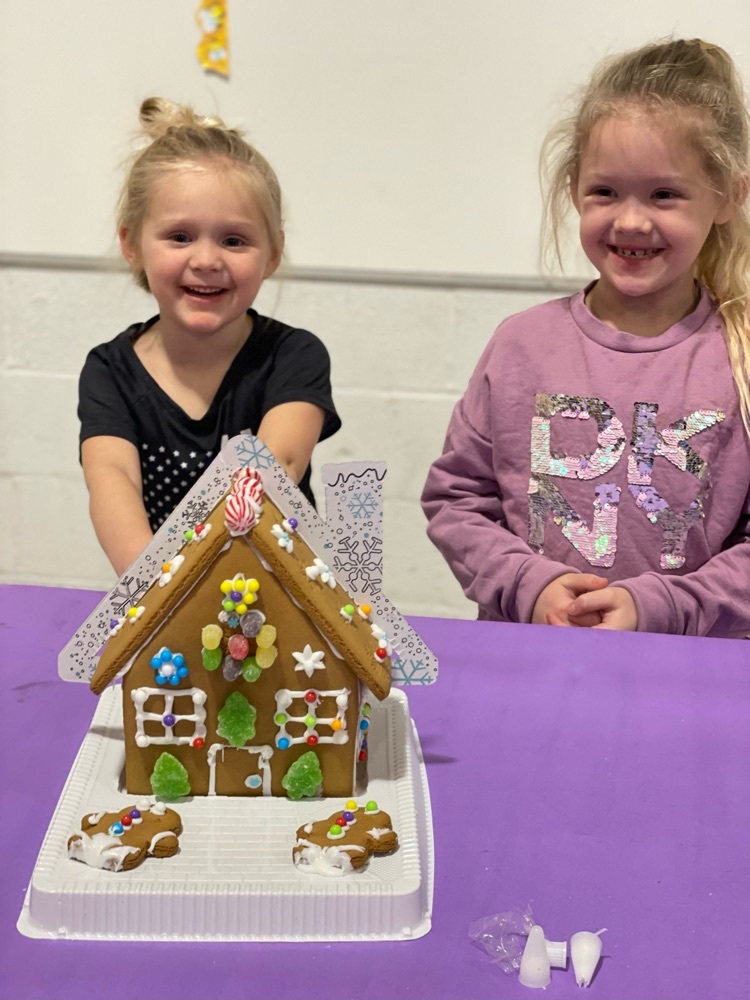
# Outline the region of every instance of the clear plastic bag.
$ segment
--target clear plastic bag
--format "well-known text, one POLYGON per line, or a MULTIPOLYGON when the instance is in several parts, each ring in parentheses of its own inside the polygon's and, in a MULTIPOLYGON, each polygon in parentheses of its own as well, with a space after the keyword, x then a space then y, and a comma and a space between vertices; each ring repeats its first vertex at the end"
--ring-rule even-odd
POLYGON ((492 961, 506 973, 512 973, 518 971, 528 935, 534 923, 530 903, 524 911, 517 909, 481 918, 472 923, 469 928, 469 936, 474 944, 484 949, 492 961))

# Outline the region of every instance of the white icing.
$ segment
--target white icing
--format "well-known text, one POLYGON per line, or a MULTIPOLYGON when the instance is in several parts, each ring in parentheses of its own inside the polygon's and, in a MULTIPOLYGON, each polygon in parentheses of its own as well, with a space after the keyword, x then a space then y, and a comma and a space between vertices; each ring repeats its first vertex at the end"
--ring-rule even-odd
POLYGON ((370 836, 377 840, 381 838, 380 837, 391 834, 393 832, 388 828, 373 828, 368 831, 370 836))
POLYGON ((318 874, 329 877, 340 877, 353 871, 351 863, 350 852, 363 852, 364 848, 357 845, 333 845, 322 847, 304 839, 298 839, 297 846, 303 849, 298 852, 294 852, 294 861, 301 871, 313 874, 318 874))
POLYGON ((209 766, 209 784, 208 795, 212 796, 216 794, 216 778, 217 760, 223 764, 226 754, 233 756, 239 753, 245 753, 257 756, 257 764, 258 772, 261 778, 262 792, 265 797, 271 794, 271 775, 270 760, 274 753, 274 749, 266 744, 255 746, 232 747, 222 743, 214 743, 207 749, 207 762, 209 766))
POLYGON ((87 818, 87 822, 92 826, 97 824, 106 813, 108 810, 104 810, 97 813, 90 814, 87 818))
POLYGON ((189 539, 187 544, 195 542, 201 542, 210 532, 212 528, 211 523, 207 523, 203 525, 204 530, 199 533, 193 529, 193 536, 189 539))
POLYGON ((157 816, 165 815, 167 806, 162 802, 154 802, 150 808, 150 812, 154 815, 159 815, 157 816))
POLYGON ((316 557, 312 566, 306 567, 305 571, 308 578, 313 581, 319 579, 321 583, 326 584, 333 590, 336 585, 336 581, 330 569, 320 558, 316 557))
POLYGON ((278 541, 278 545, 290 554, 293 552, 293 541, 289 533, 288 523, 286 520, 283 525, 274 524, 271 529, 272 534, 278 541))
POLYGON ((149 853, 153 853, 154 846, 159 842, 165 838, 170 837, 176 840, 176 836, 173 831, 163 831, 154 835, 150 842, 148 849, 149 853))
POLYGON ((109 633, 109 637, 117 634, 126 622, 133 624, 142 616, 145 611, 145 606, 138 606, 135 610, 135 614, 132 615, 128 614, 122 616, 116 620, 116 624, 112 627, 109 633))
POLYGON ((307 737, 315 734, 318 738, 318 744, 330 744, 341 745, 348 742, 349 736, 346 727, 345 715, 350 693, 349 689, 339 689, 313 692, 317 695, 317 702, 310 704, 304 700, 306 691, 292 691, 284 688, 275 692, 276 706, 276 713, 284 713, 287 717, 286 721, 277 725, 277 746, 279 739, 285 738, 289 740, 289 746, 307 742, 307 737), (320 701, 327 697, 332 697, 336 699, 337 711, 335 716, 321 716, 317 714, 320 701), (287 729, 288 724, 305 724, 305 719, 311 715, 315 720, 314 726, 307 726, 301 736, 293 736, 287 729), (289 709, 295 700, 302 701, 302 715, 289 715, 289 709), (336 730, 331 729, 331 735, 322 735, 319 731, 321 726, 331 727, 337 719, 342 726, 336 730))
POLYGON ((175 555, 167 564, 170 568, 161 572, 158 582, 160 587, 166 586, 174 577, 177 572, 184 562, 184 556, 180 555, 175 555))
POLYGON ((113 871, 119 871, 128 855, 140 853, 137 847, 123 845, 121 839, 102 832, 90 836, 81 830, 79 839, 71 841, 68 850, 69 857, 83 862, 91 867, 113 871))
POLYGON ((191 744, 194 739, 199 738, 205 739, 207 732, 205 724, 206 714, 205 708, 206 694, 203 689, 197 688, 170 690, 163 687, 140 687, 130 692, 135 708, 136 732, 135 741, 138 746, 143 748, 153 745, 173 744, 180 745, 191 744), (190 698, 193 704, 193 712, 179 714, 174 710, 175 702, 183 698, 190 698), (164 731, 163 735, 157 736, 148 735, 145 731, 144 724, 148 721, 155 721, 161 723, 164 731), (178 723, 187 721, 194 723, 192 732, 186 735, 176 736, 174 730, 178 723), (163 708, 159 710, 146 711, 146 703, 151 699, 155 699, 157 706, 163 704, 163 708), (168 715, 173 715, 175 719, 174 727, 165 725, 162 719, 168 715))

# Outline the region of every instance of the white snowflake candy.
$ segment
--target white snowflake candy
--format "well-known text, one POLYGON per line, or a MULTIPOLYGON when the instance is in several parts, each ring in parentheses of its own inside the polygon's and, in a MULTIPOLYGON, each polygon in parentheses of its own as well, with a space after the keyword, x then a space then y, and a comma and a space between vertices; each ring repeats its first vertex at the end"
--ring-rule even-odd
POLYGON ((305 571, 309 579, 314 580, 319 579, 323 584, 327 584, 333 590, 336 585, 335 579, 330 569, 320 558, 316 557, 312 566, 308 566, 305 571))
POLYGON ((304 671, 308 677, 312 677, 315 670, 326 669, 323 662, 324 656, 324 652, 320 651, 313 651, 308 643, 301 652, 293 652, 292 654, 297 663, 295 667, 295 671, 304 671))
POLYGON ((282 525, 274 524, 271 529, 272 534, 278 541, 279 546, 289 553, 293 553, 293 541, 289 533, 282 525))

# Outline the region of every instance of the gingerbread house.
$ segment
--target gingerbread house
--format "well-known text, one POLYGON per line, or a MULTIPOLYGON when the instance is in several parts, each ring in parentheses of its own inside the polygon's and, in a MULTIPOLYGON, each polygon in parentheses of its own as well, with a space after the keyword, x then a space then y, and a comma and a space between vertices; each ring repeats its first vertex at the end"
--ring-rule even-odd
POLYGON ((125 750, 125 788, 130 793, 176 798, 180 795, 301 795, 350 796, 365 785, 372 698, 382 699, 390 692, 392 647, 369 605, 350 596, 314 545, 303 536, 294 517, 284 512, 264 489, 262 472, 246 466, 234 472, 229 489, 205 518, 185 530, 172 556, 158 566, 152 583, 115 619, 89 685, 96 694, 121 677, 125 750))

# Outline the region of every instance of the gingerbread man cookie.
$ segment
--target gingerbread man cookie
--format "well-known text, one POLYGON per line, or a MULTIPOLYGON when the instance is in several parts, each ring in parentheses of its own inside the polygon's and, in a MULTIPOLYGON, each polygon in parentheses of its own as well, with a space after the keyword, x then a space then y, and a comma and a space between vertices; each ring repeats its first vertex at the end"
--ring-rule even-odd
POLYGON ((360 807, 355 800, 348 800, 341 811, 332 814, 329 818, 301 826, 297 831, 297 840, 293 850, 293 862, 303 871, 331 876, 340 876, 363 868, 371 855, 381 855, 390 853, 398 847, 398 837, 393 829, 390 816, 379 808, 376 802, 368 801, 364 807, 360 807))
POLYGON ((179 847, 178 835, 183 831, 180 817, 175 811, 158 802, 153 802, 149 799, 140 799, 135 805, 113 812, 101 812, 89 814, 83 818, 80 831, 68 839, 68 854, 71 859, 82 861, 92 867, 105 869, 114 872, 131 870, 137 866, 148 856, 164 858, 174 855, 179 847))

